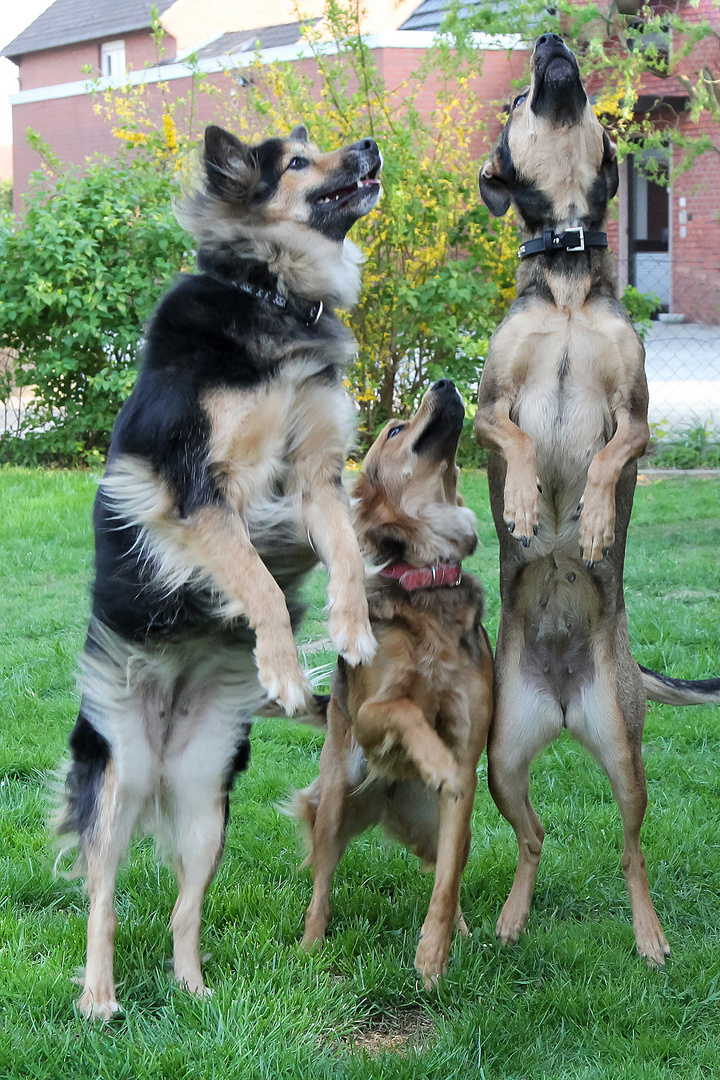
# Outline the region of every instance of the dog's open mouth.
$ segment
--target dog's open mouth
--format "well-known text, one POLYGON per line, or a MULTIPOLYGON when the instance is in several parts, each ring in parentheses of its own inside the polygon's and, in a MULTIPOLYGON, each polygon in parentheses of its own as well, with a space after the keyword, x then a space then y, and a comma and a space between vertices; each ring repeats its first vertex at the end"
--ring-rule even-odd
POLYGON ((381 166, 380 161, 365 174, 351 183, 321 194, 315 200, 315 205, 330 208, 342 206, 358 196, 363 197, 367 195, 379 192, 380 184, 378 177, 381 166))

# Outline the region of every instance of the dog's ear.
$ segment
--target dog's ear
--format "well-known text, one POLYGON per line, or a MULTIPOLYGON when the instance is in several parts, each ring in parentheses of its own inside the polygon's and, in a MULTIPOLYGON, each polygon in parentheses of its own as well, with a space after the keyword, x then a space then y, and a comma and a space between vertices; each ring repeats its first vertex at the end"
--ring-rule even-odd
POLYGON ((354 509, 354 523, 362 551, 371 556, 383 560, 403 557, 408 536, 414 531, 415 525, 398 507, 391 506, 387 499, 384 489, 377 479, 377 471, 371 466, 369 471, 362 470, 353 487, 352 498, 354 509))
POLYGON ((257 164, 249 146, 230 133, 216 125, 210 125, 205 129, 204 152, 204 163, 209 189, 220 198, 236 200, 247 195, 256 178, 257 164))
POLYGON ((602 170, 606 178, 607 192, 608 200, 613 198, 617 192, 619 184, 619 179, 616 147, 605 131, 603 131, 603 151, 602 170))
POLYGON ((299 142, 306 143, 309 141, 308 136, 308 130, 304 124, 300 124, 293 128, 290 134, 290 138, 299 142))
POLYGON ((506 172, 503 166, 501 147, 498 146, 482 167, 479 176, 479 185, 481 197, 483 201, 494 216, 500 217, 506 214, 510 206, 511 199, 506 172))

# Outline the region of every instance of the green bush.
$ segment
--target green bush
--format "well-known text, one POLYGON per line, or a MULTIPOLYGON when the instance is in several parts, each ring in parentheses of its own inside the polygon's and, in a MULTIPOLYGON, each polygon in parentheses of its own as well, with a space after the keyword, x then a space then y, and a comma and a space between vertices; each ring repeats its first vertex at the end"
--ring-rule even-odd
POLYGON ((652 467, 681 469, 702 468, 715 468, 720 466, 720 446, 717 442, 717 434, 711 422, 701 423, 697 420, 678 432, 663 437, 656 446, 652 459, 652 467))
POLYGON ((655 294, 644 294, 632 285, 627 285, 621 297, 621 302, 625 307, 640 337, 644 340, 651 325, 651 316, 662 307, 659 297, 655 294))
MULTIPOLYGON (((0 459, 25 463, 91 463, 103 458, 116 413, 133 386, 143 325, 167 284, 188 260, 190 238, 177 225, 171 207, 173 169, 159 169, 157 162, 141 156, 92 159, 83 171, 62 167, 56 160, 34 176, 21 225, 14 229, 7 219, 0 228, 0 254, 5 268, 0 283, 0 342, 18 354, 13 375, 17 386, 32 386, 34 396, 23 417, 19 435, 5 433, 0 440, 0 459)), ((8 397, 10 379, 6 379, 3 394, 8 397)))

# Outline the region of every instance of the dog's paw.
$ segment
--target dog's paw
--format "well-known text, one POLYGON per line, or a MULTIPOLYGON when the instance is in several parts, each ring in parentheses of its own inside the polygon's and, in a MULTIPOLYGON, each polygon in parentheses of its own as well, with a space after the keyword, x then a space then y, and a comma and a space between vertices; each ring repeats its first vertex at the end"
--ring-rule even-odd
POLYGON ((439 985, 440 981, 447 973, 450 944, 450 935, 445 927, 423 926, 415 957, 415 969, 422 979, 426 990, 436 989, 439 985))
POLYGON ((303 951, 308 952, 318 950, 322 945, 324 941, 324 930, 318 930, 312 927, 307 926, 300 942, 300 947, 303 951))
POLYGON ((535 475, 518 470, 512 472, 508 468, 504 493, 504 519, 510 533, 526 547, 530 545, 532 538, 538 535, 540 508, 540 497, 542 490, 539 480, 535 475))
POLYGON ((634 930, 638 954, 645 958, 649 967, 663 966, 666 958, 670 956, 670 948, 654 910, 650 910, 644 916, 634 919, 634 930))
POLYGON ((117 1001, 114 992, 96 994, 90 989, 86 989, 78 1001, 78 1010, 86 1019, 91 1020, 107 1021, 121 1011, 121 1007, 117 1001))
POLYGON ((277 702, 288 716, 308 707, 312 697, 312 690, 300 667, 293 639, 291 637, 292 646, 276 644, 267 648, 258 640, 255 652, 259 680, 271 699, 277 702))
POLYGON ((357 604, 349 604, 338 601, 331 601, 329 624, 329 631, 332 642, 336 650, 352 667, 371 662, 377 650, 377 643, 370 625, 367 609, 367 601, 363 593, 357 604))
POLYGON ((421 763, 421 773, 426 784, 439 795, 457 799, 465 794, 466 784, 459 770, 452 754, 444 747, 438 747, 436 756, 431 760, 421 763))
POLYGON ((525 927, 529 911, 515 903, 512 894, 506 902, 497 921, 495 933, 498 940, 504 945, 515 944, 525 927))
POLYGON ((581 557, 589 569, 596 563, 602 560, 610 547, 614 544, 615 512, 615 498, 614 487, 607 490, 596 490, 589 494, 587 489, 578 509, 580 513, 579 534, 581 557))

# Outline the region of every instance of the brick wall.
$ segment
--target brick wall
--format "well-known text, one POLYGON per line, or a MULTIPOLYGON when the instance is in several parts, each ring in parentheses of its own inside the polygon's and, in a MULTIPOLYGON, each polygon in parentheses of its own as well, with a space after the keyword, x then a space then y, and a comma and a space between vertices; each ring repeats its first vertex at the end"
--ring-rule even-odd
MULTIPOLYGON (((25 90, 77 81, 98 76, 100 72, 100 52, 103 39, 26 55, 22 60, 19 67, 20 90, 25 90), (82 69, 89 64, 92 74, 86 75, 82 69)), ((156 54, 150 35, 144 31, 113 38, 112 40, 124 40, 128 68, 137 71, 156 61, 156 54)), ((167 59, 175 56, 175 39, 166 35, 164 42, 167 59)))

